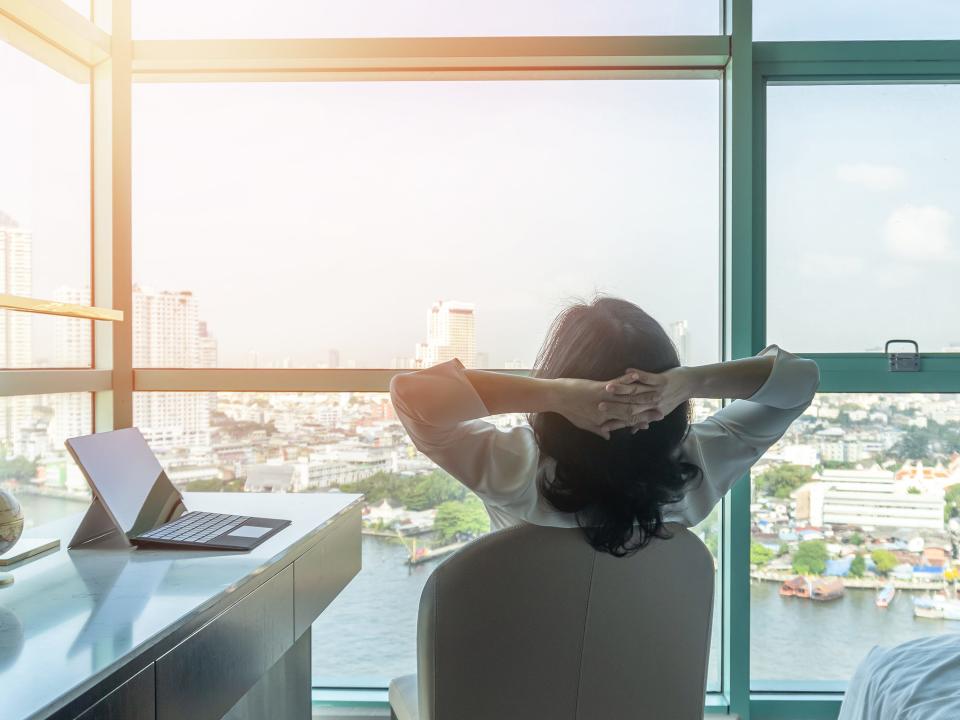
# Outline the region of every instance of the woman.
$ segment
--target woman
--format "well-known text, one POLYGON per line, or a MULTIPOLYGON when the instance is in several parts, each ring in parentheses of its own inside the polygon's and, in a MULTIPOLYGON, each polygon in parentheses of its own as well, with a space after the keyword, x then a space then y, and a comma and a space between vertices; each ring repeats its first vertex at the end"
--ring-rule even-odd
POLYGON ((532 378, 466 369, 456 360, 393 378, 390 390, 395 409, 417 448, 484 500, 494 530, 525 522, 546 526, 581 527, 592 547, 621 557, 642 547, 653 537, 667 537, 663 524, 673 522, 689 527, 703 520, 736 480, 746 472, 810 404, 819 382, 818 366, 771 345, 754 358, 695 367, 681 367, 675 349, 661 326, 638 306, 620 299, 604 297, 566 309, 555 321, 538 356, 532 378), (696 398, 727 398, 736 400, 704 421, 690 424, 690 401, 696 398), (503 431, 480 418, 501 413, 529 413, 530 424, 503 431))

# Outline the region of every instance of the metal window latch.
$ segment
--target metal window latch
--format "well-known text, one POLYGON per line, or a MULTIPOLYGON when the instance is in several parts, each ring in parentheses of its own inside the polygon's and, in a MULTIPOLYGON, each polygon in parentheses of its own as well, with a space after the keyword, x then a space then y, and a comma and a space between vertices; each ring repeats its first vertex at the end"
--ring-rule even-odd
POLYGON ((889 361, 889 371, 894 372, 918 372, 920 369, 920 363, 919 350, 917 342, 909 339, 892 339, 885 343, 884 352, 888 355, 889 361), (914 352, 889 352, 889 346, 894 343, 904 343, 913 345, 914 352))

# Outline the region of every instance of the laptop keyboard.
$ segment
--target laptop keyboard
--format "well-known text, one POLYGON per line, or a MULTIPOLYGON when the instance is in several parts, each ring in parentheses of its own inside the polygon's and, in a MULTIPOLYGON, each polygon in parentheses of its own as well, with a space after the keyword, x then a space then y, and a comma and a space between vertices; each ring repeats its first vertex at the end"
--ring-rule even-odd
POLYGON ((203 543, 233 529, 249 519, 249 516, 244 516, 195 511, 185 514, 176 520, 139 535, 137 539, 168 541, 203 543))

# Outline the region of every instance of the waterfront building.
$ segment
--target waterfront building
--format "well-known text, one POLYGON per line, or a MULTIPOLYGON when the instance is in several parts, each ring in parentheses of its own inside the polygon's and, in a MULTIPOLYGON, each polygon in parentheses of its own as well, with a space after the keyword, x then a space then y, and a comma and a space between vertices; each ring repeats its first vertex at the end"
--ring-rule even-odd
MULTIPOLYGON (((32 232, 22 227, 11 217, 0 211, 0 288, 0 292, 22 296, 32 296, 32 232)), ((26 313, 0 310, 0 367, 13 368, 29 367, 32 363, 32 318, 26 313)), ((30 424, 32 400, 27 397, 5 398, 0 406, 0 442, 17 452, 20 448, 22 431, 30 424)))
POLYGON ((296 489, 297 469, 295 465, 289 464, 252 464, 247 467, 247 475, 244 486, 244 492, 264 492, 268 493, 291 492, 296 489))
POLYGON ((896 479, 894 473, 877 468, 867 470, 826 470, 812 482, 806 484, 794 493, 796 504, 796 519, 815 527, 842 525, 871 527, 943 529, 944 496, 942 491, 932 488, 916 488, 896 479))
MULTIPOLYGON (((66 452, 58 445, 63 439, 86 434, 92 431, 92 400, 88 393, 58 393, 50 396, 52 411, 48 432, 52 449, 60 453, 66 452)), ((79 367, 90 366, 92 322, 66 317, 56 317, 52 319, 54 326, 54 365, 58 367, 79 367)), ((61 286, 54 291, 53 300, 73 304, 88 304, 90 299, 89 287, 79 288, 61 286)))
MULTIPOLYGON (((133 367, 171 367, 178 368, 215 367, 217 354, 216 342, 199 319, 198 305, 192 292, 156 291, 135 286, 133 293, 133 367)), ((145 392, 134 394, 134 418, 149 443, 158 449, 177 446, 207 448, 210 443, 210 412, 215 395, 208 393, 161 393, 145 392)))
POLYGON ((475 324, 475 304, 449 300, 441 300, 434 303, 428 312, 427 325, 427 341, 417 345, 415 351, 416 367, 428 367, 457 358, 468 368, 477 368, 475 324))
POLYGON ((681 365, 685 365, 689 359, 688 348, 688 325, 686 320, 680 320, 670 324, 670 335, 678 354, 679 360, 681 365))

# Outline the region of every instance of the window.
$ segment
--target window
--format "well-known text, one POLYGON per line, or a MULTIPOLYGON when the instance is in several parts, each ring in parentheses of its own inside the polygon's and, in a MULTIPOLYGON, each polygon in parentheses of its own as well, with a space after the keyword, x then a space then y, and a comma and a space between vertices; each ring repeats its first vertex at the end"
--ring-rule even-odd
POLYGON ((718 0, 679 0, 666 4, 650 0, 597 0, 589 4, 572 0, 537 0, 520 5, 503 0, 417 0, 403 4, 386 0, 366 0, 361 3, 339 3, 328 0, 285 0, 271 5, 253 0, 232 1, 208 0, 201 5, 183 0, 169 0, 161 3, 150 0, 133 0, 133 31, 136 38, 378 37, 596 35, 680 35, 713 34, 719 33, 720 9, 718 0))
MULTIPOLYGON (((415 672, 417 608, 422 587, 439 558, 452 547, 489 530, 489 519, 479 500, 415 449, 395 415, 387 393, 135 393, 135 420, 177 486, 184 491, 288 492, 363 492, 369 500, 364 510, 363 570, 314 624, 313 684, 323 686, 380 686, 395 676, 415 672)), ((710 688, 719 689, 721 599, 717 595, 710 672, 710 688)), ((716 557, 719 545, 720 507, 696 529, 716 557)), ((520 416, 500 416, 495 421, 504 427, 523 422, 520 416)), ((717 408, 704 402, 695 408, 699 418, 717 408)))
POLYGON ((960 7, 951 0, 914 0, 907 2, 892 0, 806 0, 802 2, 785 2, 781 0, 754 0, 754 35, 759 40, 896 40, 960 38, 960 7))
MULTIPOLYGON (((0 116, 0 263, 0 293, 73 303, 90 304, 90 106, 89 85, 76 83, 8 45, 0 41, 0 95, 4 100, 4 109, 0 116)), ((40 316, 0 310, 0 368, 90 366, 90 321, 78 319, 40 316)))
POLYGON ((960 123, 960 87, 953 85, 846 85, 768 87, 767 148, 768 337, 803 352, 849 352, 880 351, 888 338, 910 338, 919 341, 921 351, 939 352, 960 346, 960 323, 954 309, 960 305, 960 291, 955 280, 960 254, 960 204, 955 169, 960 160, 960 146, 953 140, 955 127, 960 123))
POLYGON ((956 578, 956 545, 960 530, 960 396, 949 394, 837 394, 819 394, 809 409, 752 470, 751 611, 751 673, 755 689, 782 688, 784 683, 840 689, 873 645, 889 646, 920 636, 957 630, 950 614, 957 601, 950 578, 956 578), (834 599, 819 601, 791 595, 793 578, 801 577, 801 596, 812 589, 834 599), (897 589, 887 607, 877 607, 878 597, 891 584, 897 589), (931 605, 930 615, 941 614, 936 618, 924 617, 925 602, 931 605), (938 607, 952 608, 946 618, 938 607))
POLYGON ((0 399, 0 487, 13 492, 22 506, 26 528, 44 524, 68 515, 84 511, 89 503, 89 491, 85 480, 64 446, 65 439, 92 432, 92 402, 90 393, 64 393, 58 394, 6 397, 0 399))
POLYGON ((688 362, 713 362, 719 355, 719 83, 715 80, 217 84, 150 84, 134 90, 134 278, 135 366, 203 367, 194 339, 148 353, 143 344, 176 306, 203 323, 219 367, 410 367, 456 354, 472 367, 530 367, 550 322, 567 299, 602 292, 622 295, 645 307, 673 333, 688 362))

